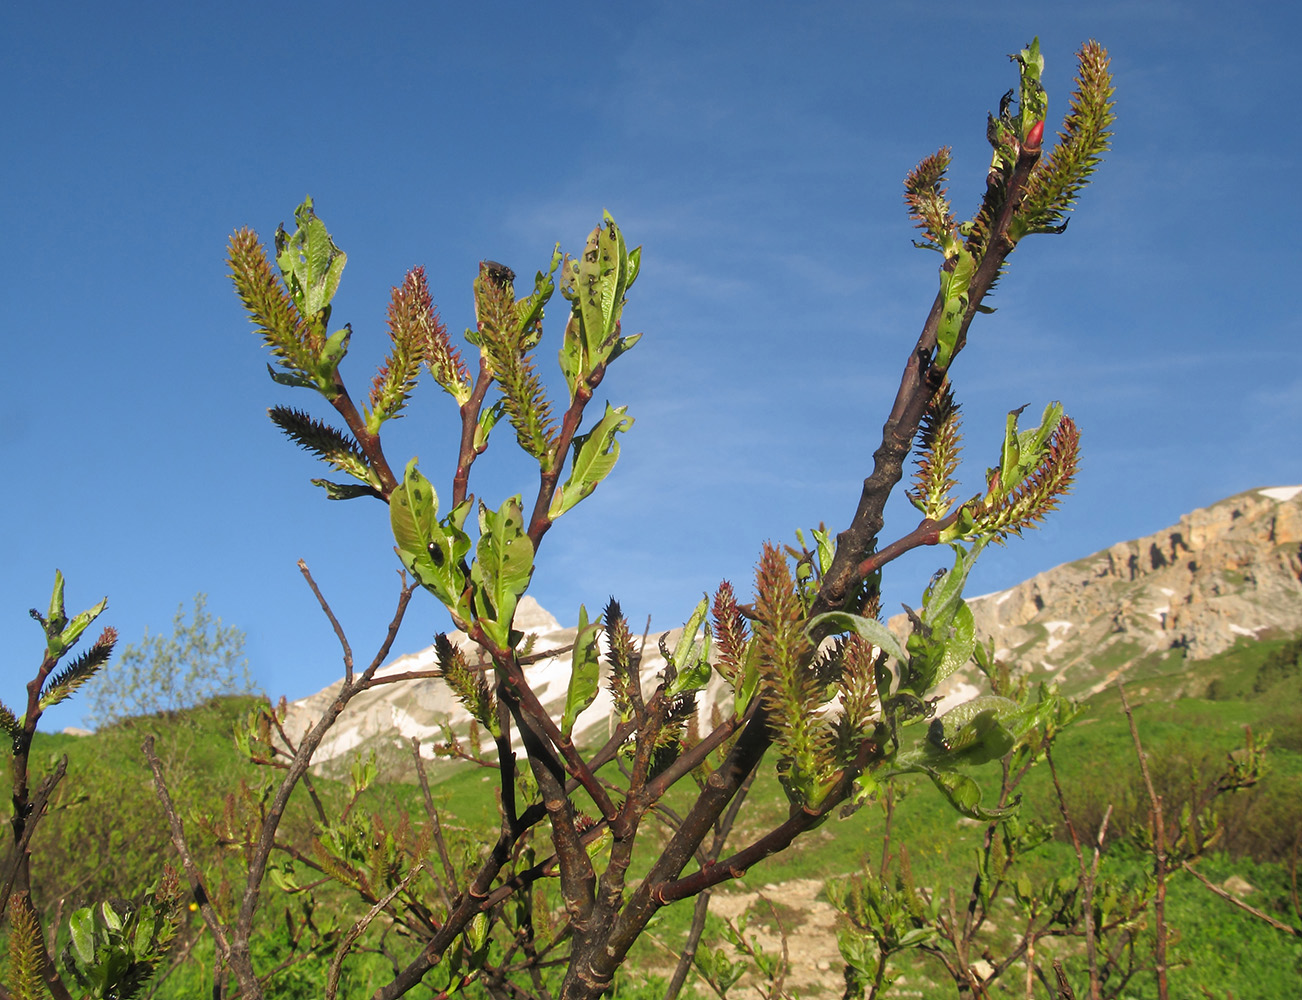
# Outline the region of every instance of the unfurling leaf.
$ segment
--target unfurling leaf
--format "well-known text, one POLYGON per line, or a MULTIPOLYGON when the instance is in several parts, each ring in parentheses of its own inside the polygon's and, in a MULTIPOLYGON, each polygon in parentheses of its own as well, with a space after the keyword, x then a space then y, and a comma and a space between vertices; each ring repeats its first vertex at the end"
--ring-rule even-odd
POLYGON ((585 605, 580 605, 577 631, 572 651, 571 672, 564 709, 561 731, 565 736, 569 736, 579 715, 593 703, 599 689, 600 671, 598 637, 601 626, 601 620, 589 624, 585 605))
MULTIPOLYGON (((1020 72, 1018 111, 1017 118, 1013 121, 1019 139, 1028 136, 1034 127, 1043 123, 1048 111, 1047 94, 1041 82, 1045 61, 1040 51, 1039 41, 1037 36, 1027 47, 1008 57, 1018 64, 1020 72)), ((1023 148, 1035 148, 1038 144, 1022 143, 1023 148)))
POLYGON ((953 807, 961 814, 969 818, 987 822, 994 821, 1008 817, 1016 811, 1017 804, 1001 808, 982 808, 980 804, 982 795, 979 785, 968 775, 952 771, 942 771, 928 768, 924 771, 953 807))
POLYGON ((668 661, 673 670, 667 670, 667 680, 665 694, 667 698, 698 690, 708 683, 711 673, 709 661, 710 634, 707 626, 700 642, 697 637, 706 621, 709 605, 709 598, 702 598, 684 627, 681 635, 668 661))
POLYGON ((969 572, 987 541, 982 536, 968 549, 958 544, 952 544, 955 554, 954 567, 939 574, 926 589, 921 617, 909 612, 914 621, 914 630, 905 643, 910 658, 900 686, 922 697, 937 684, 967 663, 975 651, 976 641, 973 615, 961 596, 969 572))
POLYGON ((946 541, 964 534, 976 534, 999 541, 1039 522, 1070 489, 1075 477, 1079 453, 1079 432, 1073 421, 1063 414, 1061 404, 1051 403, 1046 408, 1040 425, 1031 431, 1018 431, 1016 410, 1009 415, 1000 468, 988 470, 988 489, 984 497, 965 508, 971 518, 942 533, 941 539, 946 541))
POLYGON ((573 458, 569 477, 561 488, 554 495, 548 511, 548 517, 554 520, 589 496, 612 470, 618 459, 620 448, 615 434, 629 430, 635 419, 626 415, 627 406, 613 407, 607 402, 605 412, 598 424, 585 434, 576 436, 573 441, 573 458))
MULTIPOLYGON (((280 226, 276 234, 276 260, 291 296, 301 315, 310 322, 327 309, 337 289, 347 256, 335 245, 323 222, 315 215, 312 199, 308 196, 295 212, 296 230, 291 236, 280 226)), ((323 326, 329 316, 321 319, 323 326)))
POLYGON ((43 617, 33 610, 32 615, 41 623, 46 635, 47 653, 56 659, 60 657, 77 642, 80 636, 89 625, 108 606, 106 597, 91 608, 68 620, 64 603, 64 578, 58 570, 47 617, 43 617))
POLYGON ((937 348, 934 363, 940 369, 947 368, 958 346, 958 341, 963 328, 969 303, 969 288, 976 270, 977 258, 965 248, 956 246, 953 254, 940 269, 940 287, 941 311, 936 333, 937 348))
POLYGON ((480 537, 476 547, 476 558, 471 568, 471 580, 474 585, 474 609, 475 619, 487 636, 502 649, 510 647, 511 624, 518 600, 526 592, 533 569, 533 545, 524 531, 521 499, 518 495, 507 499, 496 512, 480 502, 479 511, 480 537))
POLYGON ((311 483, 324 489, 329 500, 345 500, 368 496, 383 499, 383 494, 375 487, 364 485, 345 483, 338 483, 321 478, 313 478, 311 483))
POLYGON ((498 399, 492 405, 481 410, 475 429, 473 441, 473 446, 476 453, 482 453, 487 446, 489 434, 505 412, 504 400, 498 399))

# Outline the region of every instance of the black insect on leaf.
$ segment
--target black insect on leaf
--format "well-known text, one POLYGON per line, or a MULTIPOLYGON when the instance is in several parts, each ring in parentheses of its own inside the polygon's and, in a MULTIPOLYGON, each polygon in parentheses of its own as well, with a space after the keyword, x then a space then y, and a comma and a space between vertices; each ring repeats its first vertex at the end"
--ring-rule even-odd
POLYGON ((498 262, 484 259, 481 263, 481 271, 495 284, 501 287, 513 284, 516 276, 515 272, 507 266, 498 262))

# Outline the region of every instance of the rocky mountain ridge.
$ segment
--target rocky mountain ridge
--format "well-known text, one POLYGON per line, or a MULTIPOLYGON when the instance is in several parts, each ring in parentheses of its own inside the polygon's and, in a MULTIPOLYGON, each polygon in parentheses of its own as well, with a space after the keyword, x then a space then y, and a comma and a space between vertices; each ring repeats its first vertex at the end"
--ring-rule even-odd
MULTIPOLYGON (((1046 571, 1008 590, 969 599, 979 636, 994 638, 998 657, 1022 672, 1056 680, 1069 693, 1097 691, 1121 673, 1159 670, 1174 655, 1206 659, 1243 639, 1302 632, 1302 486, 1250 490, 1183 516, 1177 525, 1046 571)), ((317 753, 318 766, 348 759, 354 751, 376 748, 392 759, 410 758, 411 739, 420 739, 426 757, 447 732, 466 733, 470 718, 440 679, 420 679, 374 689, 353 700, 317 753)), ((534 652, 555 652, 524 669, 543 703, 559 717, 569 679, 569 650, 576 635, 526 595, 517 614, 516 627, 536 636, 534 652)), ((298 735, 314 722, 338 690, 337 684, 290 705, 286 731, 298 735)), ((611 697, 604 687, 596 702, 578 719, 576 741, 595 741, 609 732, 611 697)), ((380 670, 382 675, 434 668, 433 647, 398 658, 380 670)), ((658 648, 659 632, 646 641, 642 665, 644 683, 651 684, 665 666, 658 648)), ((951 679, 941 711, 978 693, 962 672, 951 679)), ((728 692, 716 676, 700 701, 702 712, 728 692)), ((901 614, 889 623, 899 632, 909 627, 901 614)), ((671 648, 681 631, 676 629, 664 638, 671 648)), ((451 633, 454 642, 466 643, 465 635, 451 633)))
MULTIPOLYGON (((1189 659, 1206 659, 1231 647, 1243 637, 1258 639, 1302 632, 1302 485, 1251 490, 1183 515, 1177 524, 1139 539, 1119 543, 1088 557, 1050 569, 1005 591, 970 598, 978 635, 993 638, 997 657, 1023 673, 1054 678, 1069 693, 1094 693, 1123 673, 1158 668, 1177 653, 1189 659)), ((895 630, 908 629, 903 615, 890 621, 895 630)))

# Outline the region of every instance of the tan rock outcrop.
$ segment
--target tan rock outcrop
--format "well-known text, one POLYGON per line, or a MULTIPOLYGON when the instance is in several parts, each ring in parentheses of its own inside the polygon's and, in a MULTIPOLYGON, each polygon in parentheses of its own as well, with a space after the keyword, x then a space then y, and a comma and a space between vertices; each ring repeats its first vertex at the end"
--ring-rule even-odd
MULTIPOLYGON (((1143 658, 1180 647, 1192 658, 1206 658, 1228 649, 1241 639, 1302 631, 1302 487, 1276 487, 1246 492, 1183 516, 1177 524, 1141 539, 1118 543, 1091 556, 1051 569, 1006 591, 970 599, 979 634, 994 638, 999 657, 1023 672, 1053 674, 1067 689, 1096 688, 1143 658)), ((908 628, 902 615, 890 621, 898 631, 908 628)))

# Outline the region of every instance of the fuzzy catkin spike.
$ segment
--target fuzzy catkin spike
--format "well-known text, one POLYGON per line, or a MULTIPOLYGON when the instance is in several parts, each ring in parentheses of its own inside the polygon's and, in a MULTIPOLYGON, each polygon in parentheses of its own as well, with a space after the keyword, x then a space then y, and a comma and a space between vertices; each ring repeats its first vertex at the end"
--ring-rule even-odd
POLYGON ((947 379, 931 402, 920 425, 917 446, 919 452, 913 487, 906 494, 910 500, 926 517, 938 520, 946 516, 954 500, 952 492, 957 483, 954 477, 959 464, 961 450, 960 407, 954 398, 951 384, 947 379))
MULTIPOLYGON (((424 363, 438 384, 462 405, 470 398, 471 391, 469 371, 458 350, 453 346, 433 304, 424 268, 418 266, 407 274, 402 285, 393 289, 388 316, 389 333, 395 345, 401 343, 410 345, 414 364, 424 363)), ((416 374, 412 372, 411 381, 414 386, 416 374)))
POLYGON ((321 344, 312 344, 313 334, 309 324, 305 323, 281 282, 273 272, 264 247, 253 231, 246 228, 235 232, 229 240, 228 257, 232 281, 245 308, 264 341, 285 368, 307 375, 314 364, 321 344))
POLYGON ((502 390, 504 406, 522 450, 543 462, 554 444, 555 431, 545 390, 529 353, 536 324, 521 324, 521 304, 516 302, 512 285, 508 282, 490 279, 482 264, 482 273, 474 284, 478 323, 476 338, 488 362, 492 375, 502 390))
POLYGON ((631 719, 634 713, 632 686, 640 681, 635 665, 632 637, 627 621, 618 602, 612 595, 603 611, 601 620, 604 624, 608 647, 606 658, 611 667, 608 685, 615 703, 616 710, 622 719, 631 719))
POLYGON ((980 511, 975 520, 977 529, 990 535, 998 542, 1004 542, 1010 534, 1019 535, 1024 528, 1036 526, 1046 515, 1057 507, 1059 501, 1072 487, 1078 467, 1080 431, 1070 417, 1063 416, 1038 464, 1028 477, 997 504, 980 511))
POLYGON ((950 161, 951 149, 943 146, 939 151, 925 158, 907 175, 905 182, 905 201, 917 227, 923 230, 927 238, 923 246, 948 254, 955 240, 955 221, 943 184, 950 161))
POLYGON ((1081 189, 1087 184, 1109 146, 1111 137, 1110 127, 1115 119, 1112 82, 1107 51, 1095 41, 1090 40, 1078 52, 1077 86, 1070 102, 1070 110, 1059 135, 1060 141, 1046 160, 1039 164, 1032 175, 1021 211, 1021 227, 1025 232, 1050 231, 1064 222, 1066 212, 1071 210, 1081 189))
POLYGON ((458 699, 471 715, 494 735, 498 735, 495 699, 483 672, 472 669, 467 662, 463 651, 451 642, 443 632, 435 636, 435 649, 439 672, 449 685, 458 699))
POLYGON ((714 597, 712 606, 713 630, 719 655, 719 666, 735 687, 740 682, 744 669, 746 654, 750 639, 747 623, 738 606, 732 584, 726 580, 721 582, 714 597))
POLYGON ((269 409, 268 414, 273 423, 300 447, 315 454, 323 461, 365 483, 378 487, 380 482, 369 466, 363 452, 350 435, 313 418, 305 412, 289 407, 279 405, 269 409))
POLYGON ((0 701, 0 728, 6 735, 12 739, 16 737, 21 733, 22 729, 17 717, 9 707, 0 701))
POLYGON ((392 290, 388 314, 388 330, 392 345, 388 356, 373 378, 369 396, 369 411, 366 416, 367 428, 374 435, 384 420, 399 417, 417 381, 430 333, 427 328, 431 323, 438 324, 422 271, 418 269, 408 273, 402 285, 392 290))
POLYGON ((787 559, 777 547, 766 541, 757 570, 755 640, 758 645, 760 669, 763 676, 763 697, 777 731, 778 742, 803 770, 812 771, 815 762, 814 711, 819 705, 820 685, 807 663, 810 645, 803 628, 803 613, 787 559))
POLYGON ((43 710, 58 704, 67 699, 89 680, 109 660, 118 637, 117 631, 111 626, 105 628, 94 645, 49 678, 40 699, 40 706, 43 710))
POLYGON ((43 979, 45 956, 40 926, 29 900, 24 895, 13 900, 9 908, 10 935, 9 948, 10 973, 9 990, 15 1000, 47 1000, 50 995, 43 979))

